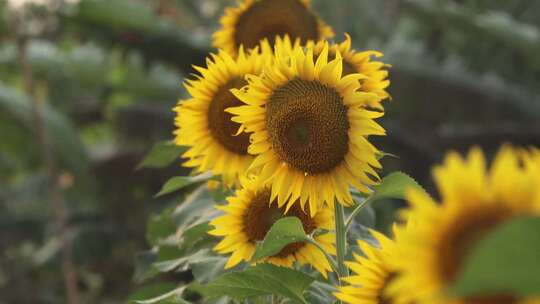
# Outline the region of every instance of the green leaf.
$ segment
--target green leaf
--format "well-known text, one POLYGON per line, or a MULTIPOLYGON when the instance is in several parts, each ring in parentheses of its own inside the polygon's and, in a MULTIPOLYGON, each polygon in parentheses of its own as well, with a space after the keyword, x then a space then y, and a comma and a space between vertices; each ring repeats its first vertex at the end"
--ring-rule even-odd
POLYGON ((510 220, 494 230, 481 240, 466 259, 463 270, 450 290, 450 295, 462 296, 499 294, 503 293, 522 297, 540 295, 540 217, 521 217, 510 220))
POLYGON ((196 224, 190 227, 183 232, 181 238, 181 245, 185 244, 188 245, 194 245, 203 239, 211 237, 208 233, 212 228, 209 223, 208 221, 202 223, 196 224))
POLYGON ((370 199, 373 200, 393 198, 394 199, 405 199, 406 190, 414 188, 425 192, 425 190, 412 178, 408 175, 402 172, 394 172, 384 177, 381 183, 373 187, 374 188, 374 192, 370 199))
POLYGON ((216 202, 224 202, 228 196, 230 196, 233 194, 234 190, 226 187, 221 183, 220 184, 217 188, 213 189, 210 189, 210 192, 212 196, 216 202))
POLYGON ((178 269, 186 270, 190 263, 194 263, 204 258, 208 257, 212 253, 207 249, 197 251, 192 254, 183 256, 175 259, 162 261, 154 263, 153 265, 158 271, 163 272, 169 272, 178 269))
POLYGON ((178 206, 176 208, 172 214, 172 219, 176 226, 176 234, 180 239, 180 246, 184 245, 188 245, 190 240, 194 241, 204 234, 199 233, 206 228, 202 227, 194 228, 197 226, 208 222, 212 218, 216 216, 219 212, 215 207, 215 202, 209 192, 205 185, 202 185, 187 196, 183 202, 178 206))
POLYGON ((179 190, 187 186, 203 182, 209 180, 212 176, 208 173, 205 173, 194 176, 180 176, 174 177, 168 180, 159 192, 154 196, 157 197, 162 196, 179 190))
POLYGON ((310 241, 303 228, 302 223, 297 217, 285 217, 275 222, 267 233, 263 241, 258 244, 251 261, 255 262, 263 258, 277 254, 287 245, 295 242, 310 241))
POLYGON ((155 144, 149 153, 137 167, 137 169, 146 168, 162 168, 167 166, 180 157, 180 155, 188 148, 184 146, 179 146, 169 141, 163 141, 155 144))
POLYGON ((170 208, 164 210, 161 214, 152 216, 149 221, 147 225, 146 234, 147 241, 152 245, 157 245, 163 240, 176 233, 176 226, 172 219, 171 215, 173 210, 170 208))
POLYGON ((154 276, 158 274, 158 272, 152 265, 157 259, 156 253, 152 251, 146 251, 140 252, 135 254, 135 266, 134 281, 139 283, 154 276))
POLYGON ((303 296, 304 290, 313 282, 313 278, 301 272, 292 269, 276 266, 269 264, 261 264, 251 267, 242 272, 233 272, 225 274, 205 286, 202 291, 207 297, 217 297, 227 295, 240 300, 253 297, 275 294, 288 298, 294 303, 307 303, 303 296))
POLYGON ((307 298, 310 304, 323 304, 334 303, 335 299, 332 293, 338 290, 335 286, 319 281, 314 281, 310 286, 307 291, 307 298))
POLYGON ((190 303, 182 299, 182 294, 187 286, 183 285, 175 288, 174 289, 154 297, 146 299, 140 300, 135 300, 136 303, 141 304, 181 304, 190 303))
POLYGON ((157 284, 150 285, 143 288, 130 296, 128 300, 129 303, 148 304, 190 304, 181 298, 183 292, 187 286, 178 286, 172 283, 159 283, 157 284))
POLYGON ((228 259, 227 257, 221 256, 208 256, 195 261, 190 262, 190 268, 195 280, 199 283, 207 283, 219 276, 221 274, 227 271, 224 267, 228 259))

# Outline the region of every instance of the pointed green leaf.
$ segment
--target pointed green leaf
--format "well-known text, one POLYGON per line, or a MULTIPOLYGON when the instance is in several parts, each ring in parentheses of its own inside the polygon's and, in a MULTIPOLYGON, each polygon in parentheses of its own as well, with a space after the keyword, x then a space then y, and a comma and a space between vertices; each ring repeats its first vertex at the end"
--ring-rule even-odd
POLYGON ((187 286, 183 285, 175 288, 172 290, 149 299, 139 300, 135 300, 136 303, 141 304, 181 304, 190 303, 182 299, 182 294, 187 286))
POLYGON ((391 198, 396 199, 405 199, 405 196, 407 189, 415 188, 425 192, 425 191, 413 178, 406 174, 402 172, 393 172, 383 178, 381 183, 373 187, 374 189, 374 193, 370 199, 374 200, 391 198))
POLYGON ((267 233, 263 241, 258 244, 255 252, 252 258, 253 263, 263 258, 277 254, 287 245, 296 242, 309 241, 303 228, 302 223, 297 217, 285 217, 275 222, 267 233))
POLYGON ((187 304, 191 303, 181 298, 182 293, 188 286, 178 286, 172 283, 159 283, 157 284, 150 285, 143 288, 130 296, 127 303, 150 304, 187 304))
POLYGON ((152 245, 157 245, 163 240, 175 234, 176 230, 176 225, 172 220, 171 215, 173 211, 171 208, 167 208, 157 215, 152 215, 147 223, 146 236, 147 241, 152 245))
POLYGON ((157 197, 177 191, 187 186, 195 184, 204 182, 208 180, 212 177, 209 173, 204 173, 199 175, 193 176, 180 176, 174 177, 168 180, 159 192, 154 196, 157 197))
POLYGON ((225 267, 227 261, 227 257, 221 256, 207 256, 209 257, 199 259, 199 260, 190 262, 190 268, 196 282, 201 283, 207 283, 216 278, 221 274, 227 271, 224 267, 225 267))
POLYGON ((233 272, 225 274, 208 284, 203 289, 204 296, 213 297, 217 297, 227 295, 240 300, 253 297, 275 294, 288 298, 294 303, 307 303, 303 295, 305 289, 313 282, 313 278, 301 272, 291 269, 268 264, 261 264, 251 267, 242 272, 233 272))
POLYGON ((509 294, 521 297, 540 295, 540 217, 522 217, 511 220, 497 228, 478 243, 466 259, 464 267, 455 283, 450 289, 450 294, 462 296, 489 294, 509 294))
POLYGON ((337 287, 320 281, 314 281, 310 286, 307 291, 307 295, 306 296, 310 304, 326 304, 335 302, 335 298, 332 294, 337 291, 337 287))
POLYGON ((145 157, 137 167, 137 169, 146 168, 162 168, 167 166, 179 158, 182 153, 188 148, 184 146, 179 146, 169 141, 163 141, 155 144, 149 153, 145 157))
POLYGON ((192 254, 186 255, 170 260, 160 261, 153 264, 156 269, 161 272, 169 272, 180 268, 184 268, 191 263, 195 263, 196 262, 204 259, 210 256, 211 254, 210 250, 204 249, 205 250, 200 250, 192 254))
POLYGON ((135 282, 139 283, 158 274, 155 268, 152 267, 152 264, 157 260, 156 253, 152 251, 144 251, 135 254, 135 272, 133 278, 135 282))
MULTIPOLYGON (((172 215, 172 219, 176 226, 176 234, 180 239, 180 245, 191 241, 195 242, 198 236, 203 236, 199 233, 200 231, 196 232, 198 228, 190 232, 191 229, 200 224, 207 223, 212 218, 216 216, 219 212, 215 207, 215 202, 205 185, 201 185, 195 190, 185 197, 185 198, 175 209, 172 215), (183 234, 187 232, 187 236, 183 234)), ((201 226, 199 229, 203 229, 201 226)))

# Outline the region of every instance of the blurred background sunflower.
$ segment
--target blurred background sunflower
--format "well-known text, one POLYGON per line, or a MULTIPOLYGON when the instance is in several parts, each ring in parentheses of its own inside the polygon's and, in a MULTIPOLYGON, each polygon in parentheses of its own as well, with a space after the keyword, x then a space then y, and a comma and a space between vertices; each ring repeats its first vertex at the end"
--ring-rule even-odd
POLYGON ((288 35, 293 40, 299 39, 302 44, 312 41, 317 41, 332 37, 333 33, 332 29, 321 20, 310 8, 310 0, 284 0, 266 1, 248 0, 246 1, 241 1, 237 7, 231 7, 225 10, 225 14, 220 20, 221 28, 213 34, 213 45, 214 47, 223 49, 232 54, 236 54, 240 45, 248 49, 255 48, 264 37, 268 39, 273 46, 275 37, 288 35))
MULTIPOLYGON (((169 142, 175 129, 173 108, 179 99, 189 98, 188 92, 180 87, 183 79, 196 72, 191 65, 205 66, 208 53, 214 50, 212 33, 222 28, 220 18, 227 15, 225 8, 238 6, 234 0, 0 0, 0 228, 0 303, 62 303, 65 297, 64 275, 70 278, 69 290, 88 303, 119 303, 149 274, 134 269, 133 253, 155 245, 165 234, 183 228, 177 222, 164 221, 182 192, 151 198, 169 177, 188 174, 189 169, 180 166, 185 160, 175 159, 182 152, 169 142), (173 163, 148 160, 144 169, 133 171, 157 141, 168 152, 161 158, 172 159, 173 163), (37 105, 43 108, 42 119, 36 119, 32 110, 37 105), (57 191, 50 195, 51 181, 55 181, 57 191)), ((330 31, 320 31, 322 22, 334 29, 337 44, 344 41, 343 33, 350 33, 352 48, 359 52, 374 49, 385 54, 380 60, 391 65, 389 77, 393 85, 386 89, 392 98, 383 102, 386 112, 380 123, 387 130, 387 136, 373 139, 375 147, 400 157, 382 159, 385 172, 402 170, 413 176, 432 193, 436 194, 430 175, 431 164, 440 162, 447 149, 467 150, 473 143, 483 147, 487 159, 491 159, 497 146, 504 142, 540 146, 540 2, 524 0, 335 0, 311 0, 312 12, 290 9, 304 15, 295 22, 310 20, 312 33, 296 35, 307 38, 320 34, 328 37, 330 31)), ((365 232, 365 226, 387 232, 403 202, 381 202, 362 214, 362 227, 353 231, 365 232)), ((192 273, 174 272, 151 282, 190 281, 192 273)), ((135 257, 139 266, 155 257, 145 251, 135 257)), ((247 39, 257 39, 257 33, 248 28, 247 39)), ((293 33, 290 29, 276 27, 273 31, 293 33)), ((279 1, 300 8, 293 1, 279 1)), ((280 19, 289 16, 280 12, 280 19)))
MULTIPOLYGON (((523 303, 528 300, 539 302, 538 299, 522 299, 504 292, 469 298, 452 298, 445 294, 445 290, 455 281, 465 265, 468 255, 477 243, 491 231, 512 219, 524 216, 540 216, 540 197, 538 187, 539 181, 537 163, 531 162, 523 163, 519 152, 508 146, 504 146, 497 154, 492 164, 488 166, 482 151, 476 148, 471 150, 465 159, 453 152, 449 154, 442 165, 435 168, 434 176, 440 196, 440 202, 436 202, 421 191, 410 191, 408 197, 411 206, 401 211, 404 218, 408 218, 410 229, 403 229, 398 240, 401 258, 395 260, 395 270, 401 274, 390 284, 389 291, 398 298, 403 295, 409 295, 418 303, 464 304, 469 303, 523 303)), ((490 270, 485 270, 488 276, 490 270)))

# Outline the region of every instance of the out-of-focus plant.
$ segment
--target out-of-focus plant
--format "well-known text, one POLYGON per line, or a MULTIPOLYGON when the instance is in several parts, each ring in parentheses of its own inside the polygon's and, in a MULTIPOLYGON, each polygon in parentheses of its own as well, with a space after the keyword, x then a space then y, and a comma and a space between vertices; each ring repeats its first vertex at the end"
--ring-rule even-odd
MULTIPOLYGON (((158 245, 179 225, 168 220, 169 215, 196 187, 173 155, 183 152, 169 142, 174 116, 171 109, 179 98, 189 95, 180 87, 183 77, 193 74, 192 64, 204 65, 213 32, 224 9, 236 1, 198 0, 131 1, 127 0, 36 1, 16 8, 10 4, 22 2, 0 0, 0 183, 0 224, 3 230, 0 240, 0 295, 4 302, 59 303, 64 299, 57 225, 53 222, 48 194, 50 184, 35 137, 31 106, 36 99, 41 103, 43 117, 68 215, 69 230, 81 298, 87 302, 118 303, 146 277, 139 299, 177 289, 179 282, 193 282, 182 294, 195 300, 196 282, 207 282, 222 271, 224 259, 204 250, 200 259, 211 263, 191 263, 159 274, 152 262, 169 260, 177 256, 176 247, 158 245), (15 9, 22 13, 24 22, 19 25, 28 35, 26 60, 31 68, 35 91, 32 95, 25 90, 17 48, 17 33, 11 21, 15 9), (136 283, 128 284, 133 272, 132 255, 149 247, 153 250, 137 255, 137 260, 136 283), (153 156, 144 162, 145 168, 133 171, 155 142, 160 142, 153 156), (152 199, 159 190, 170 193, 152 199), (171 177, 175 177, 166 188, 161 187, 171 177)), ((384 176, 398 169, 409 173, 430 190, 434 188, 429 175, 431 164, 439 161, 443 152, 449 149, 463 150, 473 144, 482 145, 489 155, 502 141, 525 145, 540 145, 538 74, 538 50, 539 7, 537 2, 524 0, 499 1, 371 0, 311 1, 314 9, 337 32, 336 41, 343 41, 343 32, 349 32, 356 50, 377 49, 385 53, 385 61, 392 65, 390 92, 393 98, 382 121, 389 135, 383 140, 373 139, 376 146, 400 156, 384 158, 384 176)), ((370 236, 365 226, 388 232, 402 201, 381 196, 381 202, 366 205, 350 225, 349 242, 370 236)), ((199 219, 199 210, 178 218, 188 224, 178 231, 191 230, 193 250, 203 247, 204 223, 192 231, 190 223, 205 222, 208 218, 199 219)), ((309 286, 307 296, 324 303, 334 288, 316 280, 309 286)), ((215 188, 204 190, 202 212, 212 210, 210 199, 220 203, 227 194, 215 188)), ((208 176, 199 176, 198 184, 208 176)))

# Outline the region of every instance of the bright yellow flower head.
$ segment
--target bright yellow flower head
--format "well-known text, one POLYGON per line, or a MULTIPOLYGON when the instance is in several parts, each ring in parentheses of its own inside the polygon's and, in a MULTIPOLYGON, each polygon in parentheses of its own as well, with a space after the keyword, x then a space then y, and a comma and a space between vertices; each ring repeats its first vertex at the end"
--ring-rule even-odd
POLYGON ((183 166, 192 167, 201 172, 210 170, 213 174, 222 175, 223 180, 228 187, 238 183, 238 176, 246 170, 254 157, 246 153, 249 143, 249 134, 234 135, 240 125, 230 121, 231 115, 223 110, 232 106, 237 106, 242 103, 228 90, 232 88, 240 88, 246 84, 244 78, 246 74, 257 74, 261 72, 265 60, 270 60, 270 56, 254 51, 247 55, 241 48, 238 57, 234 59, 222 50, 207 59, 207 67, 194 67, 201 75, 194 80, 187 80, 185 86, 191 96, 188 100, 182 100, 174 110, 177 114, 175 121, 175 144, 189 146, 189 148, 182 156, 188 159, 183 166))
POLYGON ((503 147, 496 156, 490 169, 486 168, 484 156, 479 149, 472 149, 465 160, 455 153, 450 153, 442 166, 436 167, 434 171, 435 180, 440 194, 440 202, 435 201, 422 191, 413 190, 406 195, 411 206, 402 213, 408 219, 412 227, 404 232, 398 242, 402 256, 395 265, 402 274, 393 281, 390 287, 390 293, 398 294, 410 293, 418 303, 462 304, 469 303, 538 303, 538 299, 524 302, 504 294, 492 297, 468 299, 449 299, 444 296, 445 289, 454 282, 463 266, 464 260, 476 242, 489 232, 509 219, 521 215, 540 214, 540 179, 532 161, 525 163, 519 152, 509 147, 503 147))
MULTIPOLYGON (((231 254, 225 268, 233 267, 243 261, 249 262, 254 254, 257 242, 262 241, 273 224, 281 218, 288 216, 295 216, 301 220, 305 232, 309 234, 317 229, 332 230, 334 224, 332 211, 327 208, 320 208, 313 218, 296 205, 285 213, 284 207, 279 208, 275 202, 270 202, 270 190, 253 179, 241 179, 243 189, 237 190, 235 195, 227 198, 228 204, 216 207, 226 213, 210 222, 214 229, 208 233, 224 238, 213 248, 220 254, 231 254)), ((290 244, 285 247, 277 254, 260 261, 291 268, 295 261, 301 265, 307 264, 311 265, 325 277, 331 269, 330 265, 324 254, 312 244, 300 242, 290 244)), ((327 253, 335 255, 334 234, 326 233, 313 237, 327 253)))
POLYGON ((359 303, 366 304, 398 304, 413 303, 403 297, 395 299, 388 296, 386 290, 389 284, 397 275, 393 266, 392 266, 399 257, 399 251, 394 241, 375 231, 371 231, 371 233, 377 241, 379 246, 376 247, 364 241, 358 241, 358 244, 362 251, 364 256, 354 254, 355 261, 346 263, 354 274, 342 280, 351 285, 341 286, 335 296, 340 300, 346 303, 355 304, 359 303))
MULTIPOLYGON (((367 76, 361 82, 360 90, 366 92, 372 92, 379 96, 381 101, 390 97, 386 89, 390 84, 390 80, 387 79, 389 72, 385 69, 390 66, 379 61, 372 60, 372 57, 380 57, 384 54, 376 51, 366 51, 358 52, 351 48, 351 39, 349 35, 345 34, 346 39, 343 42, 330 45, 329 53, 332 58, 336 53, 340 53, 343 58, 343 76, 354 73, 358 73, 367 76)), ((314 44, 314 52, 315 56, 321 53, 324 48, 325 42, 321 40, 314 44)), ((378 101, 368 105, 371 107, 380 110, 384 110, 378 101)), ((308 43, 313 45, 313 42, 308 43)))
POLYGON ((366 77, 356 73, 342 76, 342 59, 339 53, 329 62, 327 44, 319 56, 314 56, 312 47, 303 48, 296 46, 291 47, 276 44, 274 62, 264 67, 261 76, 249 75, 247 87, 231 91, 247 105, 226 109, 235 116, 231 120, 242 124, 241 129, 251 133, 248 152, 257 156, 250 168, 258 170, 264 183, 271 187, 272 200, 277 197, 280 208, 286 203, 289 209, 298 199, 303 208, 307 201, 313 214, 324 203, 332 206, 336 198, 342 204, 349 205, 353 203, 349 190, 350 184, 365 193, 370 191, 366 185, 374 184, 379 179, 374 169, 381 167, 376 155, 378 151, 368 140, 369 135, 384 135, 386 131, 373 120, 384 114, 367 110, 365 106, 380 99, 375 93, 361 91, 360 80, 366 77))
POLYGON ((222 28, 213 34, 213 45, 218 48, 224 49, 231 54, 236 54, 241 44, 247 49, 255 48, 266 37, 273 45, 275 37, 288 35, 294 39, 299 38, 302 43, 306 43, 310 40, 316 41, 327 38, 332 37, 333 33, 332 29, 328 26, 310 10, 310 0, 239 0, 237 7, 233 7, 225 9, 225 14, 220 20, 222 28))

